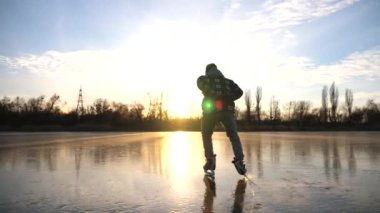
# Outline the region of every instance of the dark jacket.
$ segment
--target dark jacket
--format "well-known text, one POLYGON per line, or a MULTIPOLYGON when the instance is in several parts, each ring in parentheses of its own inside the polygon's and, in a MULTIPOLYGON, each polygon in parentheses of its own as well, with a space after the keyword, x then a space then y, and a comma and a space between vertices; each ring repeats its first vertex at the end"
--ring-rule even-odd
POLYGON ((239 86, 231 80, 224 77, 222 73, 216 69, 211 72, 209 72, 205 75, 199 77, 197 81, 197 86, 202 92, 204 96, 202 103, 202 109, 204 113, 209 113, 226 111, 230 111, 234 112, 235 108, 234 101, 240 98, 243 94, 243 92, 239 86))

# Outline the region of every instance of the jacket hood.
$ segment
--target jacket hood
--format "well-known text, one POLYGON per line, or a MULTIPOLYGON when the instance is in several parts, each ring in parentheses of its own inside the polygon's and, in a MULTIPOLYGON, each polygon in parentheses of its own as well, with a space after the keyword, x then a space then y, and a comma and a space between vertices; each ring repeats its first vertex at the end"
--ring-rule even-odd
POLYGON ((219 71, 216 67, 214 68, 215 67, 212 68, 207 70, 206 72, 206 76, 220 76, 224 77, 224 76, 220 70, 219 71))

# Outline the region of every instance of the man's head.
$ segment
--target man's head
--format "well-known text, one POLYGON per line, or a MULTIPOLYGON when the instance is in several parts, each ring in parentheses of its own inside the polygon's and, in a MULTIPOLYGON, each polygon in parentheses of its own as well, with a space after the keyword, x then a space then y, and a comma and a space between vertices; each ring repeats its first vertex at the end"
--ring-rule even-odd
POLYGON ((220 70, 218 70, 216 65, 213 63, 211 63, 207 65, 206 68, 206 72, 205 70, 206 75, 218 75, 223 76, 223 75, 220 70))
POLYGON ((207 65, 206 68, 206 75, 208 71, 212 69, 217 69, 217 66, 213 63, 211 63, 207 65))

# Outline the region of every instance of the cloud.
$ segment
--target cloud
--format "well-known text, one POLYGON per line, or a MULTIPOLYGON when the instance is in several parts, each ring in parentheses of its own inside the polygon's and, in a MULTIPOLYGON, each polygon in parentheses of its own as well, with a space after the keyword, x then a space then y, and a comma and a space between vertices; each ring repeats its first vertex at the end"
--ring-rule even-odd
POLYGON ((323 65, 318 67, 318 71, 319 71, 325 75, 329 75, 343 81, 346 80, 358 77, 363 77, 367 80, 375 79, 380 77, 380 51, 379 47, 374 49, 369 50, 362 52, 355 52, 346 57, 336 64, 327 66, 323 65))
MULTIPOLYGON (((226 58, 248 66, 252 69, 258 68, 268 70, 287 70, 297 75, 307 70, 316 70, 326 76, 336 73, 340 79, 344 77, 338 72, 329 70, 343 69, 354 70, 368 66, 372 70, 377 61, 367 62, 371 59, 358 53, 333 66, 315 66, 311 59, 300 57, 284 57, 275 55, 277 51, 295 43, 297 38, 292 32, 283 28, 285 27, 313 20, 319 17, 325 16, 343 9, 357 1, 355 0, 310 1, 306 0, 294 1, 284 1, 265 1, 258 11, 251 12, 248 18, 241 17, 241 19, 234 16, 232 20, 225 19, 215 26, 202 26, 182 21, 157 21, 143 25, 139 30, 129 37, 128 43, 123 50, 100 50, 88 51, 84 50, 69 52, 48 51, 40 55, 31 54, 19 57, 12 57, 0 56, 0 63, 8 66, 9 70, 16 72, 27 70, 34 73, 85 73, 90 72, 94 74, 107 73, 110 69, 114 73, 122 73, 126 70, 135 71, 139 73, 148 72, 157 68, 166 69, 174 69, 188 62, 188 57, 193 60, 205 61, 213 58, 222 62, 226 58), (270 32, 248 33, 255 29, 270 29, 270 32), (357 64, 360 59, 364 64, 357 64)), ((226 17, 233 12, 239 13, 244 6, 251 2, 238 0, 227 1, 226 17)), ((270 71, 275 76, 287 77, 287 74, 270 71)), ((374 76, 373 71, 366 70, 360 73, 374 76)), ((230 64, 235 66, 234 62, 225 62, 230 64)), ((191 66, 192 69, 198 66, 191 66)), ((372 55, 368 57, 378 57, 372 55)))
POLYGON ((89 70, 95 71, 100 70, 105 67, 112 67, 112 66, 117 58, 114 58, 111 51, 100 50, 92 51, 82 50, 80 51, 65 52, 53 51, 48 51, 42 54, 30 54, 18 57, 12 57, 0 56, 2 59, 0 62, 8 66, 10 71, 15 72, 22 72, 26 71, 31 72, 37 74, 50 74, 59 73, 61 74, 78 73, 89 70))
MULTIPOLYGON (((75 81, 75 87, 84 82, 86 90, 99 89, 103 90, 98 93, 107 96, 107 92, 140 91, 136 98, 142 97, 141 93, 163 89, 172 90, 179 88, 186 91, 187 97, 180 96, 185 100, 191 96, 195 98, 198 91, 193 88, 196 77, 202 74, 206 63, 215 62, 227 76, 231 76, 237 82, 241 82, 244 88, 254 88, 258 85, 262 86, 266 91, 275 88, 274 94, 282 91, 285 85, 298 92, 314 86, 329 85, 333 81, 340 83, 348 82, 353 79, 359 77, 369 80, 377 80, 380 76, 380 51, 379 46, 366 51, 352 53, 343 59, 332 64, 316 64, 312 58, 283 55, 278 50, 296 42, 296 36, 286 27, 314 20, 319 17, 326 16, 351 5, 356 1, 268 1, 263 4, 260 10, 249 14, 249 18, 241 19, 235 16, 221 20, 218 24, 211 25, 181 20, 172 21, 155 19, 142 25, 121 44, 118 49, 102 50, 81 50, 68 52, 48 51, 42 54, 32 54, 15 57, 0 56, 0 64, 4 65, 13 72, 28 72, 40 75, 56 76, 59 82, 75 81)), ((229 1, 229 11, 233 13, 241 12, 246 1, 229 1)))
POLYGON ((241 6, 241 0, 230 0, 228 1, 227 2, 228 5, 227 5, 224 12, 224 16, 229 17, 233 15, 238 11, 239 11, 239 10, 241 6))
POLYGON ((311 22, 322 17, 325 17, 344 9, 354 4, 357 0, 324 0, 320 1, 300 0, 269 0, 265 1, 260 5, 251 1, 237 0, 230 0, 225 1, 224 18, 219 22, 218 27, 224 36, 226 33, 237 32, 251 36, 251 39, 255 39, 256 36, 265 37, 268 42, 266 42, 267 46, 275 52, 286 51, 290 47, 294 47, 298 42, 298 36, 291 31, 290 27, 293 26, 311 22))
MULTIPOLYGON (((208 57, 201 53, 195 56, 197 49, 184 48, 188 53, 182 57, 181 47, 166 46, 173 40, 169 37, 167 43, 163 41, 157 44, 150 43, 143 39, 137 46, 127 46, 128 50, 109 50, 62 52, 49 51, 39 55, 30 55, 18 57, 12 57, 0 56, 0 63, 7 66, 11 70, 18 72, 29 72, 42 75, 54 75, 72 78, 86 79, 93 82, 99 82, 106 80, 121 83, 127 81, 138 88, 146 87, 152 89, 162 87, 169 84, 178 85, 173 80, 181 76, 187 79, 198 74, 202 74, 202 71, 195 71, 203 68, 204 63, 199 65, 199 61, 208 57), (157 45, 152 47, 152 53, 148 47, 141 48, 141 44, 150 45, 157 45), (144 85, 135 82, 131 79, 144 80, 144 85), (192 63, 188 61, 191 57, 197 57, 196 62, 192 63), (166 47, 166 51, 161 50, 166 47)), ((243 82, 252 79, 270 87, 274 83, 280 85, 285 83, 300 87, 309 87, 318 85, 329 84, 333 81, 343 83, 359 77, 369 80, 380 78, 380 49, 376 48, 361 52, 355 52, 334 64, 326 65, 316 65, 311 58, 276 55, 270 52, 258 52, 254 55, 251 49, 258 44, 242 42, 235 47, 219 47, 222 52, 232 50, 231 54, 222 54, 216 57, 216 61, 220 61, 231 56, 231 60, 223 62, 221 67, 227 70, 242 70, 241 74, 233 74, 243 82), (241 51, 234 59, 234 49, 241 51), (259 70, 256 74, 249 70, 259 70), (256 58, 247 57, 252 55, 256 58)), ((180 45, 183 41, 174 42, 174 46, 180 45)), ((183 82, 179 78, 177 82, 183 82)))
MULTIPOLYGON (((338 83, 357 77, 363 77, 368 80, 379 78, 380 62, 380 47, 361 52, 355 52, 334 64, 322 65, 315 64, 311 58, 304 57, 286 56, 282 55, 275 50, 270 36, 266 34, 248 34, 244 31, 228 31, 228 23, 212 27, 205 27, 194 23, 183 21, 163 21, 157 20, 144 25, 127 40, 119 49, 107 50, 82 50, 69 52, 49 51, 39 55, 32 54, 15 57, 0 56, 0 64, 6 65, 10 71, 17 72, 27 71, 38 74, 67 75, 93 79, 97 76, 103 78, 108 75, 141 78, 145 78, 149 84, 157 84, 156 79, 163 75, 170 75, 179 68, 182 76, 191 77, 196 69, 203 69, 203 64, 211 61, 219 62, 227 69, 242 70, 244 75, 252 75, 252 69, 261 72, 258 79, 263 82, 291 82, 296 85, 309 86, 334 81, 338 83)), ((329 3, 325 1, 313 4, 325 5, 315 14, 326 14, 348 5, 355 1, 333 1, 329 3)), ((272 10, 280 10, 290 3, 281 2, 276 4, 268 2, 264 5, 272 10)), ((293 40, 291 32, 281 37, 288 41, 293 40)), ((301 4, 310 5, 304 2, 300 1, 301 4)), ((272 34, 280 33, 273 30, 272 34)), ((255 79, 260 74, 256 73, 255 79)))
POLYGON ((17 71, 27 70, 34 73, 53 71, 58 67, 60 66, 60 59, 61 58, 57 57, 58 52, 51 51, 45 53, 41 55, 32 55, 32 54, 24 56, 11 58, 9 57, 1 56, 2 60, 1 59, 1 63, 5 64, 10 68, 9 70, 13 72, 19 72, 17 71))
POLYGON ((293 82, 293 84, 301 86, 311 86, 324 84, 328 84, 334 81, 338 83, 343 83, 360 77, 366 80, 376 79, 380 78, 380 48, 375 48, 361 52, 355 52, 334 64, 326 65, 315 65, 311 59, 304 57, 280 57, 277 61, 276 65, 271 69, 271 77, 277 79, 278 81, 293 82))
POLYGON ((261 9, 257 11, 252 12, 248 14, 248 18, 244 18, 238 21, 238 25, 244 28, 249 28, 252 30, 270 30, 277 29, 312 21, 318 18, 326 16, 336 12, 345 8, 353 4, 359 0, 338 0, 326 1, 328 0, 320 1, 300 0, 296 1, 294 0, 290 1, 286 0, 272 1, 265 1, 262 5, 261 9))

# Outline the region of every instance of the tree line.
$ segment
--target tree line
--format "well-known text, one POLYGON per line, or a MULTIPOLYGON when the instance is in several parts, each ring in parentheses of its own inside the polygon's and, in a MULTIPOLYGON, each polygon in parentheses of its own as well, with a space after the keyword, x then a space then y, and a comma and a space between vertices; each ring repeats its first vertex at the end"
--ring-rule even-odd
MULTIPOLYGON (((50 97, 40 96, 27 99, 20 97, 11 98, 3 97, 0 101, 0 130, 18 129, 22 127, 34 127, 45 126, 54 126, 70 127, 74 130, 83 128, 83 130, 111 130, 115 129, 128 130, 200 130, 200 118, 176 119, 168 117, 169 111, 163 108, 162 95, 157 98, 149 96, 149 102, 148 106, 138 103, 127 104, 100 98, 85 107, 65 111, 66 103, 62 101, 59 95, 54 94, 50 97)), ((262 87, 258 86, 255 91, 253 99, 250 90, 246 91, 244 97, 245 109, 236 111, 239 128, 243 130, 254 130, 277 129, 281 130, 320 129, 333 129, 337 127, 348 127, 352 129, 380 129, 380 104, 375 103, 374 99, 369 99, 363 107, 357 107, 353 108, 354 98, 352 90, 346 89, 344 95, 344 104, 339 105, 339 91, 334 82, 329 87, 323 86, 321 93, 321 107, 313 108, 311 102, 306 100, 290 101, 280 106, 279 100, 272 95, 268 104, 268 110, 264 112, 262 102, 263 92, 262 87)))
POLYGON ((62 101, 59 95, 54 94, 49 98, 43 95, 27 99, 20 97, 16 97, 12 99, 8 97, 3 97, 0 101, 0 130, 4 130, 23 129, 27 130, 37 128, 38 131, 42 125, 44 130, 63 130, 67 129, 72 130, 112 130, 116 129, 125 130, 176 130, 180 129, 187 130, 195 130, 199 129, 198 119, 177 119, 173 118, 169 119, 168 110, 163 108, 162 101, 162 94, 160 98, 151 98, 147 107, 142 104, 137 102, 131 104, 127 104, 120 102, 111 101, 101 98, 96 99, 93 103, 82 108, 78 106, 76 109, 65 111, 66 103, 62 101), (61 126, 64 128, 50 128, 47 126, 61 126))
POLYGON ((380 104, 375 103, 374 99, 369 99, 365 105, 366 106, 353 108, 354 97, 351 89, 346 89, 344 95, 344 103, 339 106, 339 91, 334 82, 329 87, 323 86, 321 94, 321 107, 313 108, 311 102, 306 100, 290 101, 284 104, 282 109, 280 111, 279 100, 272 96, 270 100, 268 112, 262 111, 262 89, 259 85, 256 89, 254 99, 252 99, 251 90, 246 90, 244 98, 245 106, 245 110, 241 111, 238 115, 240 119, 245 121, 245 125, 249 129, 251 125, 282 126, 305 127, 315 127, 321 129, 339 127, 364 128, 379 128, 380 122, 380 104))

